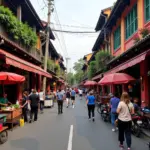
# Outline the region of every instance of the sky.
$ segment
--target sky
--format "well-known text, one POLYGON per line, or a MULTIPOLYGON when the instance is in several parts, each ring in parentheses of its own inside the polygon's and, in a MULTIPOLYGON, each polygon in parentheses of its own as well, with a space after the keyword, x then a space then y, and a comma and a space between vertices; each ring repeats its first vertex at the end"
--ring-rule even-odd
MULTIPOLYGON (((54 0, 55 5, 54 6, 54 10, 51 16, 51 28, 54 29, 60 30, 75 31, 94 31, 96 25, 101 11, 103 9, 109 7, 113 4, 115 0, 54 0), (77 26, 76 28, 72 26, 77 26)), ((57 51, 65 58, 70 58, 68 65, 68 67, 69 71, 73 71, 73 64, 76 62, 85 55, 92 52, 91 50, 95 42, 98 35, 98 33, 84 34, 71 34, 66 33, 54 32, 56 39, 55 41, 52 41, 57 51)), ((33 6, 42 20, 47 20, 47 0, 29 0, 32 2, 33 6)))

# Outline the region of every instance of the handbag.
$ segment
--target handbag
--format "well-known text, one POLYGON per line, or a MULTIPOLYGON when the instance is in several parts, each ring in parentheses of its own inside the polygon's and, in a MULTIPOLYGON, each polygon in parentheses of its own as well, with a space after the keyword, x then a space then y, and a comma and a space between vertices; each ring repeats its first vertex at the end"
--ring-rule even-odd
POLYGON ((118 119, 116 119, 115 122, 115 126, 118 127, 118 119))

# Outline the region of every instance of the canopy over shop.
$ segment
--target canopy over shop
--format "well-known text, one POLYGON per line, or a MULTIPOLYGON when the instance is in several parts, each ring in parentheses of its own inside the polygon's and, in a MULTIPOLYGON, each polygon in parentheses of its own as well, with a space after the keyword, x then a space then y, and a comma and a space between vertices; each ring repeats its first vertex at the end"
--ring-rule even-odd
POLYGON ((106 92, 107 91, 107 93, 112 92, 112 93, 119 92, 121 95, 122 91, 127 91, 133 99, 135 97, 139 99, 140 104, 145 105, 149 105, 149 97, 150 95, 148 93, 150 82, 148 71, 150 68, 148 65, 149 61, 148 57, 149 59, 150 50, 143 49, 139 50, 135 49, 136 48, 134 45, 134 47, 128 50, 124 53, 110 61, 108 65, 110 69, 109 71, 103 74, 104 77, 115 73, 125 73, 131 76, 135 79, 135 81, 131 83, 127 83, 122 85, 121 84, 111 85, 109 89, 110 90, 104 90, 103 92, 106 93, 106 92), (119 63, 120 65, 117 64, 119 63))
POLYGON ((0 96, 0 114, 7 114, 6 119, 6 123, 10 123, 11 125, 11 129, 13 128, 13 124, 15 120, 17 120, 21 118, 22 112, 21 108, 19 108, 19 105, 16 105, 16 101, 12 101, 10 96, 10 98, 8 98, 5 92, 5 85, 12 85, 16 84, 20 85, 21 83, 25 81, 25 77, 14 73, 6 72, 0 72, 0 84, 2 84, 2 91, 3 91, 0 96))

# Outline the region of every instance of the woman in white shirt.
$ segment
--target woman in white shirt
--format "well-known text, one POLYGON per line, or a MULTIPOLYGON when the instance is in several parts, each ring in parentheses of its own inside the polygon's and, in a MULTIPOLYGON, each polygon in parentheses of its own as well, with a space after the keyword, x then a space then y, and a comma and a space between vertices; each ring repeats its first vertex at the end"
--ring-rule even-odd
POLYGON ((131 114, 134 114, 134 107, 132 103, 130 102, 130 98, 127 92, 123 92, 123 94, 122 94, 120 102, 117 109, 118 117, 118 121, 119 135, 120 147, 123 148, 124 148, 123 144, 124 140, 124 136, 125 134, 126 141, 128 148, 128 150, 130 150, 131 146, 131 133, 132 119, 131 114))

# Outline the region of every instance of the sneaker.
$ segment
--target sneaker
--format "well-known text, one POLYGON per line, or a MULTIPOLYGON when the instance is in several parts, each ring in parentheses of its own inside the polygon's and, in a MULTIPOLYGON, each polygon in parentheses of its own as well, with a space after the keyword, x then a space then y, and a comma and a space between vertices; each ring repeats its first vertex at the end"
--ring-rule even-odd
POLYGON ((129 147, 128 150, 131 150, 129 147))
POLYGON ((95 120, 95 118, 93 118, 93 123, 95 120))
POLYGON ((74 106, 73 104, 72 108, 76 107, 74 106))
POLYGON ((112 131, 115 132, 115 129, 113 127, 112 131))
POLYGON ((89 122, 91 119, 92 118, 89 118, 89 122))
POLYGON ((122 149, 124 149, 124 146, 120 144, 119 147, 122 149))

